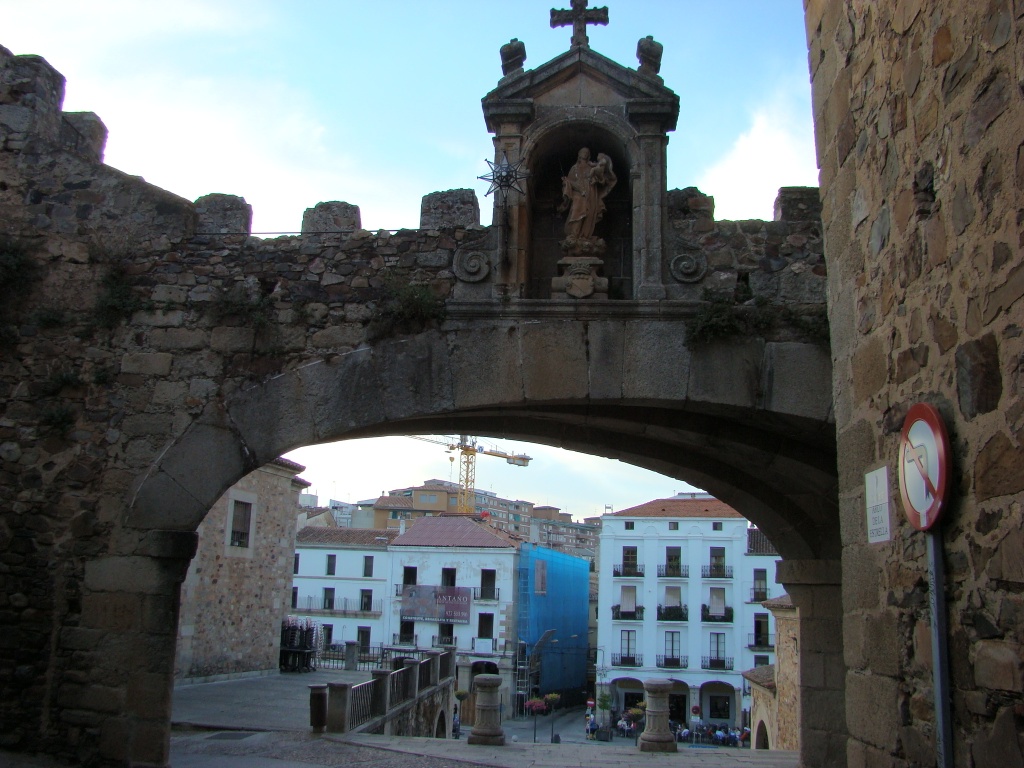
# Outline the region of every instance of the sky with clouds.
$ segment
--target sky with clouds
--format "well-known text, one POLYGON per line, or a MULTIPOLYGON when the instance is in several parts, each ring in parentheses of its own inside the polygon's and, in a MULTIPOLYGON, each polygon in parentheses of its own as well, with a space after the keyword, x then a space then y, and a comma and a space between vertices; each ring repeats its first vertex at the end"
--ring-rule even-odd
MULTIPOLYGON (((569 49, 570 29, 549 27, 549 9, 570 4, 548 0, 176 0, 164 3, 141 0, 0 0, 0 44, 16 54, 40 54, 67 78, 65 110, 97 112, 110 131, 105 162, 191 200, 212 192, 242 195, 254 208, 254 232, 296 232, 304 210, 321 201, 342 200, 359 206, 364 228, 416 228, 423 194, 465 186, 477 189, 485 224, 491 220, 487 184, 477 180, 494 154, 478 102, 501 78, 499 47, 514 37, 526 43, 526 68, 533 68, 569 49)), ((668 146, 668 187, 696 186, 716 198, 716 219, 771 218, 778 187, 817 184, 802 0, 602 0, 609 7, 610 25, 588 28, 592 49, 624 65, 636 68, 636 41, 650 34, 664 46, 661 77, 681 98, 680 120, 668 146)), ((479 460, 477 485, 505 496, 558 506, 578 517, 628 507, 687 488, 681 482, 613 462, 538 446, 501 444, 502 450, 530 453, 537 458, 528 469, 509 467, 497 458, 479 460)), ((449 479, 449 463, 443 447, 399 437, 301 450, 289 456, 310 467, 304 475, 322 496, 354 501, 434 477, 449 479)))

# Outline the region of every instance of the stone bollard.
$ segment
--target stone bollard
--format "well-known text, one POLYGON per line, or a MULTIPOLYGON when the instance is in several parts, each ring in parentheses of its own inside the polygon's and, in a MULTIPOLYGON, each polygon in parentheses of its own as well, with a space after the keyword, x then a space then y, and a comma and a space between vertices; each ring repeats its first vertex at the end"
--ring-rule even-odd
POLYGON ((349 727, 350 714, 351 684, 347 683, 327 683, 328 689, 327 731, 334 733, 343 733, 348 731, 349 727))
POLYGON ((310 690, 310 725, 314 732, 319 733, 323 733, 327 724, 328 700, 328 684, 313 684, 308 686, 310 690))
POLYGON ((358 668, 358 659, 359 647, 357 641, 345 641, 345 652, 344 667, 346 671, 356 671, 358 668))
POLYGON ((639 751, 644 752, 674 752, 678 750, 674 735, 671 731, 669 725, 669 694, 674 685, 672 681, 664 679, 649 679, 644 682, 645 695, 647 704, 646 711, 646 724, 644 732, 639 736, 639 751))
POLYGON ((502 680, 500 675, 481 674, 474 677, 474 685, 476 693, 476 702, 475 723, 468 739, 469 744, 497 746, 505 746, 505 736, 500 723, 500 699, 499 692, 502 680))

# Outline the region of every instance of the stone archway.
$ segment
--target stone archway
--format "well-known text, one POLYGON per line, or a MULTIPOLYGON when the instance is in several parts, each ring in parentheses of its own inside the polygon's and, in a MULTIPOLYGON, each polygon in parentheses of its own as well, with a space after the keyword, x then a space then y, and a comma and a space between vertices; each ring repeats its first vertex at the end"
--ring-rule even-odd
POLYGON ((753 749, 762 750, 767 750, 771 749, 769 741, 768 729, 763 721, 758 721, 755 731, 755 736, 753 742, 753 749))
POLYGON ((447 720, 444 711, 438 712, 434 731, 434 738, 443 739, 448 738, 447 727, 447 720))

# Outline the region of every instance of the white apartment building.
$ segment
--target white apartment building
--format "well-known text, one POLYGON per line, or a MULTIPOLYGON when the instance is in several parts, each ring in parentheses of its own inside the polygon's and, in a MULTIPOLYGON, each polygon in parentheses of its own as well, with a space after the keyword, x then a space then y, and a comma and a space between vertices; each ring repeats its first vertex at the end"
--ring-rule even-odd
POLYGON ((457 687, 469 691, 475 674, 502 674, 504 701, 512 701, 517 633, 515 604, 518 543, 488 526, 462 516, 435 516, 418 520, 404 529, 304 528, 297 535, 292 601, 294 616, 321 624, 325 645, 356 641, 364 649, 385 647, 397 654, 436 649, 456 649, 457 687))
POLYGON ((603 516, 599 550, 598 644, 596 657, 598 694, 606 690, 612 697, 612 708, 620 713, 644 698, 642 682, 650 678, 671 679, 675 685, 670 697, 670 718, 688 722, 697 715, 706 722, 740 724, 743 710, 750 708, 749 691, 741 673, 750 667, 774 663, 775 636, 771 614, 760 602, 781 595, 784 590, 774 581, 778 555, 763 534, 731 507, 705 494, 681 494, 603 516))

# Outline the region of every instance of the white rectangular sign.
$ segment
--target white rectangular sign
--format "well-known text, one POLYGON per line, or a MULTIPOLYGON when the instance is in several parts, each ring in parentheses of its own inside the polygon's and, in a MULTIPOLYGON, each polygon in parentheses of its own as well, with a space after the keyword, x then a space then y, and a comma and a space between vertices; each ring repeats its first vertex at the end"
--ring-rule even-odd
POLYGON ((865 495, 866 501, 867 535, 869 544, 889 541, 891 537, 890 531, 889 486, 887 466, 882 466, 865 474, 865 495))

